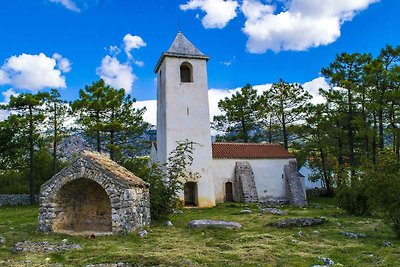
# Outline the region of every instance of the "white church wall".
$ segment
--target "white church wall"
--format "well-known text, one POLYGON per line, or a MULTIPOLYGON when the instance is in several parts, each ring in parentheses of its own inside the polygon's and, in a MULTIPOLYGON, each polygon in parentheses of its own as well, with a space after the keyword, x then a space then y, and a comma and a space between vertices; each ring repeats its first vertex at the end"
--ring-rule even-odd
MULTIPOLYGON (((289 164, 290 159, 242 159, 249 162, 252 168, 258 195, 261 202, 269 199, 287 199, 286 183, 283 177, 284 166, 289 164)), ((233 183, 235 170, 235 163, 240 159, 213 159, 212 163, 214 176, 214 182, 216 201, 218 203, 225 201, 225 183, 229 181, 233 183)))
MULTIPOLYGON (((164 102, 158 104, 159 110, 159 118, 164 119, 164 124, 159 128, 157 137, 161 146, 158 157, 161 162, 165 162, 169 154, 177 145, 177 141, 182 141, 187 139, 196 143, 193 156, 195 160, 191 168, 191 170, 200 174, 200 179, 197 180, 198 200, 198 206, 203 207, 210 207, 215 205, 213 182, 213 176, 211 166, 211 136, 209 122, 208 88, 206 64, 206 60, 193 58, 188 59, 177 57, 165 57, 164 61, 160 68, 164 74, 160 75, 166 84, 161 84, 160 95, 163 95, 164 102), (180 79, 180 65, 185 62, 189 62, 192 66, 193 82, 189 83, 183 83, 180 79)), ((179 198, 183 199, 183 192, 182 191, 179 198)))

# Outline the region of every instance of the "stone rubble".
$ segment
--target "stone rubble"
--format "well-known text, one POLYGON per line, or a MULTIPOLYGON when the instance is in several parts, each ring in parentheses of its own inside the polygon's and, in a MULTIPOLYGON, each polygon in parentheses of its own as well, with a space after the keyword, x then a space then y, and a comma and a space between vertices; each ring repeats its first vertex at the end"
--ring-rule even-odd
POLYGON ((6 243, 6 239, 2 236, 0 236, 0 244, 5 244, 6 243))
POLYGON ((13 254, 14 253, 23 252, 29 252, 34 253, 39 252, 43 253, 44 251, 45 253, 52 252, 59 252, 67 250, 82 250, 83 248, 78 244, 67 244, 63 242, 56 243, 42 242, 35 242, 25 241, 23 242, 19 242, 14 245, 12 249, 13 254))
POLYGON ((390 241, 385 240, 383 243, 383 244, 385 247, 389 247, 393 245, 392 244, 390 241))
POLYGON ((365 234, 350 232, 346 232, 342 231, 341 233, 340 231, 340 234, 348 237, 356 239, 362 237, 366 237, 366 235, 365 234))
POLYGON ((140 235, 138 236, 142 238, 145 237, 147 234, 148 236, 148 231, 146 230, 141 230, 142 231, 139 231, 138 235, 140 235))
POLYGON ((244 210, 240 211, 240 214, 250 214, 253 212, 249 209, 242 209, 244 210))
POLYGON ((192 229, 193 228, 201 228, 214 227, 218 227, 230 229, 240 229, 241 227, 241 225, 239 223, 227 221, 217 220, 193 220, 188 223, 188 227, 192 229))
POLYGON ((86 267, 132 267, 132 265, 128 263, 123 262, 119 262, 117 263, 108 263, 92 264, 86 265, 86 267))
POLYGON ((329 265, 334 265, 335 263, 334 261, 329 258, 328 258, 317 256, 316 258, 321 261, 326 265, 331 266, 329 265))
POLYGON ((171 221, 167 220, 168 221, 165 221, 164 225, 168 227, 172 227, 173 225, 171 221))
POLYGON ((275 208, 261 208, 260 211, 261 213, 265 214, 282 215, 287 215, 288 213, 279 209, 275 208))
POLYGON ((282 228, 302 227, 306 227, 315 225, 319 225, 324 223, 328 220, 324 217, 317 217, 315 218, 293 218, 284 220, 276 223, 276 226, 282 228))

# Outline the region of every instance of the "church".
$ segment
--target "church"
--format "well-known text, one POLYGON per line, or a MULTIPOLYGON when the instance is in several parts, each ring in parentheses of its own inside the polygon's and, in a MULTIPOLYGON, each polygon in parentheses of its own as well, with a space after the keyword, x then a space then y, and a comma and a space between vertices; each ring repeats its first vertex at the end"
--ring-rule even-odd
POLYGON ((186 206, 211 207, 221 202, 230 201, 246 202, 251 203, 276 201, 281 202, 287 202, 301 206, 307 205, 305 194, 304 179, 298 172, 295 156, 278 144, 254 143, 212 143, 210 130, 207 67, 209 57, 205 55, 188 40, 182 33, 178 32, 170 48, 161 55, 154 70, 157 76, 157 142, 152 145, 150 158, 152 162, 166 163, 169 153, 177 146, 177 142, 187 140, 197 143, 194 149, 193 160, 191 171, 199 174, 195 180, 184 180, 184 189, 179 196, 186 206))

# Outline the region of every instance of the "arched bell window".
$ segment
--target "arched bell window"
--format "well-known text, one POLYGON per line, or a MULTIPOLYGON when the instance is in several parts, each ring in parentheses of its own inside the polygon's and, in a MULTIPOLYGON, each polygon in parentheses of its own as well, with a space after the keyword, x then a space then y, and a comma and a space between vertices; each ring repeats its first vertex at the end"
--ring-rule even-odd
POLYGON ((189 63, 187 62, 185 62, 181 64, 180 69, 180 74, 181 82, 186 83, 192 83, 193 81, 193 76, 192 65, 189 63))

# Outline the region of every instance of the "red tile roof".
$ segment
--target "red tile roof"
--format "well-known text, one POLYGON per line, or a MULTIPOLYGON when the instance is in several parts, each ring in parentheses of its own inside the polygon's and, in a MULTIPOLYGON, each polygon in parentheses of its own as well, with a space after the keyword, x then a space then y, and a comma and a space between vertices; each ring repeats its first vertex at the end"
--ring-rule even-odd
POLYGON ((295 156, 278 144, 250 143, 212 143, 212 154, 214 159, 282 159, 295 158, 295 156))

